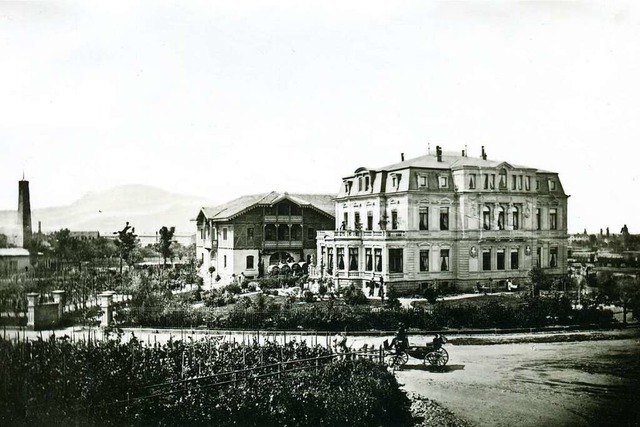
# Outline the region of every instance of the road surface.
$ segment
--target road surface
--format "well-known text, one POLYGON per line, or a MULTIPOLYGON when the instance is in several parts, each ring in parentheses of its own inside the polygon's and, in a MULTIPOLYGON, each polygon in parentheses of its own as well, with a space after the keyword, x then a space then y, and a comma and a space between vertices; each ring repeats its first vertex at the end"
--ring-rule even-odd
POLYGON ((556 343, 446 346, 450 356, 449 364, 440 372, 424 366, 421 361, 411 358, 403 370, 397 372, 397 378, 407 391, 415 392, 436 401, 461 418, 479 426, 563 426, 640 425, 640 339, 634 339, 556 343))

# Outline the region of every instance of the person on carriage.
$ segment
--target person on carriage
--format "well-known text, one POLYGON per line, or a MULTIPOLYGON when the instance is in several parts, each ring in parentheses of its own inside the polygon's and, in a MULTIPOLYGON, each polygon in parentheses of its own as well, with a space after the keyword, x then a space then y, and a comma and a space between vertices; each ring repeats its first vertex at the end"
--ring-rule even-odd
POLYGON ((432 341, 433 349, 435 350, 439 350, 446 341, 446 339, 441 335, 437 333, 436 333, 432 341))
POLYGON ((396 353, 400 353, 406 350, 409 346, 407 333, 403 323, 400 323, 396 335, 391 342, 391 347, 395 349, 396 353))

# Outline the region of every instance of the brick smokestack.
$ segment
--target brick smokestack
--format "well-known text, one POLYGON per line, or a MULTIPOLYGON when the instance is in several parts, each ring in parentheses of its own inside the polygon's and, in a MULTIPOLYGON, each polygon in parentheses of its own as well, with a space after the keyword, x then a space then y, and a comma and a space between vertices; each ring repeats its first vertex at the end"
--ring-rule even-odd
POLYGON ((483 145, 482 148, 481 156, 483 160, 487 160, 487 156, 485 151, 485 147, 483 145))
POLYGON ((404 157, 404 153, 401 153, 401 161, 404 162, 405 158, 404 157))
POLYGON ((29 181, 23 179, 19 181, 18 219, 22 238, 21 247, 28 248, 32 237, 31 216, 30 200, 29 181))
POLYGON ((436 152, 437 160, 438 162, 442 162, 442 150, 440 146, 436 146, 436 152))

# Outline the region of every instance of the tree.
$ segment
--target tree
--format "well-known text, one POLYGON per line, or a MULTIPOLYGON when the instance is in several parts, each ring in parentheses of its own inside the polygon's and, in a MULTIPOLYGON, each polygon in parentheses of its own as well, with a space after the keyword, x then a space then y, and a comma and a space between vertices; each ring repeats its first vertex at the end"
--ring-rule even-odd
POLYGON ((122 269, 123 261, 127 263, 131 267, 135 261, 136 249, 139 242, 135 233, 135 228, 130 226, 128 221, 122 230, 113 233, 119 235, 115 243, 118 248, 120 257, 120 274, 122 274, 122 269))
POLYGON ((175 232, 175 227, 168 228, 164 226, 159 230, 160 240, 158 246, 158 250, 163 258, 163 268, 167 267, 166 266, 166 262, 167 258, 172 259, 173 257, 173 251, 171 247, 173 237, 175 232))
POLYGON ((8 237, 4 234, 0 233, 0 248, 6 248, 10 247, 9 240, 8 242, 8 237))
POLYGON ((548 290, 550 282, 543 269, 539 267, 535 266, 530 270, 528 274, 530 282, 532 286, 532 295, 537 296, 540 290, 548 290))

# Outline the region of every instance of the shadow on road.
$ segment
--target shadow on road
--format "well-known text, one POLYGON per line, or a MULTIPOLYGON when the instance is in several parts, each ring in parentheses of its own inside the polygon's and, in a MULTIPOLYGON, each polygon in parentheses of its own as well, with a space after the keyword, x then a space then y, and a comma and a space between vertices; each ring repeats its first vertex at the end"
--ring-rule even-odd
POLYGON ((413 365, 411 366, 405 365, 405 368, 402 370, 417 370, 430 372, 435 373, 446 373, 460 370, 464 370, 465 366, 461 364, 455 365, 448 365, 440 367, 429 365, 419 364, 421 365, 413 365))

